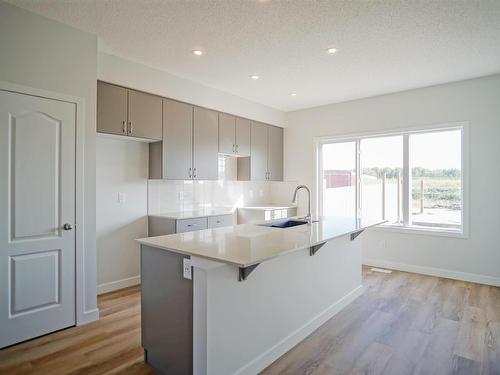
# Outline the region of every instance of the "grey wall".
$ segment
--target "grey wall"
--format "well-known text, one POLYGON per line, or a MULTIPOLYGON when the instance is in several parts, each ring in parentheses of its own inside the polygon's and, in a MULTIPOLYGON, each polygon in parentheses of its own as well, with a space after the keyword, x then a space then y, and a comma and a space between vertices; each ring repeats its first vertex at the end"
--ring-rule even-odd
POLYGON ((147 206, 147 189, 149 148, 147 143, 113 138, 98 134, 96 146, 96 206, 97 246, 97 290, 99 294, 140 283, 140 248, 135 239, 147 237, 148 233, 147 206), (126 194, 123 202, 118 201, 118 193, 126 194))
POLYGON ((0 80, 31 87, 84 98, 86 105, 85 119, 86 123, 85 154, 84 218, 85 222, 85 310, 91 313, 96 307, 96 263, 95 206, 95 129, 96 107, 97 45, 96 36, 76 30, 62 24, 0 1, 0 80))

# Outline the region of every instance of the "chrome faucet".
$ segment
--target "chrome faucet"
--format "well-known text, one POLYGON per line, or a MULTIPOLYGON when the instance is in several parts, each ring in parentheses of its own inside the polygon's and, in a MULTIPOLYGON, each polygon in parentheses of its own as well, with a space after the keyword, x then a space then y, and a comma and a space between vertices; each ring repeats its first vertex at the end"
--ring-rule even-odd
POLYGON ((304 219, 306 219, 309 224, 313 223, 312 222, 311 209, 311 196, 310 189, 305 185, 300 185, 296 187, 293 196, 292 203, 296 204, 297 202, 297 194, 300 189, 305 189, 308 193, 308 212, 304 219))

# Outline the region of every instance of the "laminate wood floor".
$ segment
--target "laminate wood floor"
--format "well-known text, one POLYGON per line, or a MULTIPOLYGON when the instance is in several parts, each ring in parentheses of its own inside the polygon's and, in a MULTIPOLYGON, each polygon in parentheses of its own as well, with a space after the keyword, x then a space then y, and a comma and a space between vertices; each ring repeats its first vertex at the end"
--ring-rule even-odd
MULTIPOLYGON (((395 271, 391 274, 375 273, 364 267, 363 274, 365 287, 363 295, 322 326, 305 340, 263 371, 261 375, 280 374, 430 374, 434 375, 447 374, 500 374, 500 288, 440 278, 395 271)), ((138 286, 99 296, 98 301, 101 319, 85 326, 71 328, 47 335, 0 351, 0 374, 155 374, 153 370, 143 362, 143 353, 140 343, 140 290, 138 286)))

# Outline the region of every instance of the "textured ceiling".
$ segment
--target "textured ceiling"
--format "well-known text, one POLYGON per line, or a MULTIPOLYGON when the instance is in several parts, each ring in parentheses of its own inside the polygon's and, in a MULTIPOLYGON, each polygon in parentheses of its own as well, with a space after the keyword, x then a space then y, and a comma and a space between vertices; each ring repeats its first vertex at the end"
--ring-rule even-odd
POLYGON ((101 51, 146 64, 215 88, 285 111, 464 79, 500 72, 500 1, 455 0, 451 1, 359 1, 252 0, 198 1, 132 0, 8 0, 11 3, 98 35, 101 51), (203 57, 196 57, 191 54, 192 49, 203 49, 203 57), (339 51, 332 56, 326 53, 327 47, 335 47, 339 51), (249 77, 257 73, 261 78, 255 82, 249 77))

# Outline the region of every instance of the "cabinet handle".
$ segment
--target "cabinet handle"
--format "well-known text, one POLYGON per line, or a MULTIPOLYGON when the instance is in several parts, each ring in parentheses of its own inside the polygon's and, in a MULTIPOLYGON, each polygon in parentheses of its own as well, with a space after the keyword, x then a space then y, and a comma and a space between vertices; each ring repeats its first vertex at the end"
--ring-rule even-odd
POLYGON ((233 144, 233 153, 237 152, 235 150, 235 144, 233 144))
POLYGON ((127 134, 126 121, 122 121, 122 128, 123 134, 127 134))
POLYGON ((192 173, 191 172, 192 168, 190 166, 189 171, 189 178, 192 178, 192 173))
POLYGON ((236 144, 236 153, 240 152, 237 150, 239 150, 239 146, 240 145, 236 144))
POLYGON ((132 134, 133 130, 133 126, 131 121, 129 121, 129 133, 127 134, 132 134))
POLYGON ((196 168, 193 168, 193 178, 196 178, 197 176, 196 172, 196 168))

